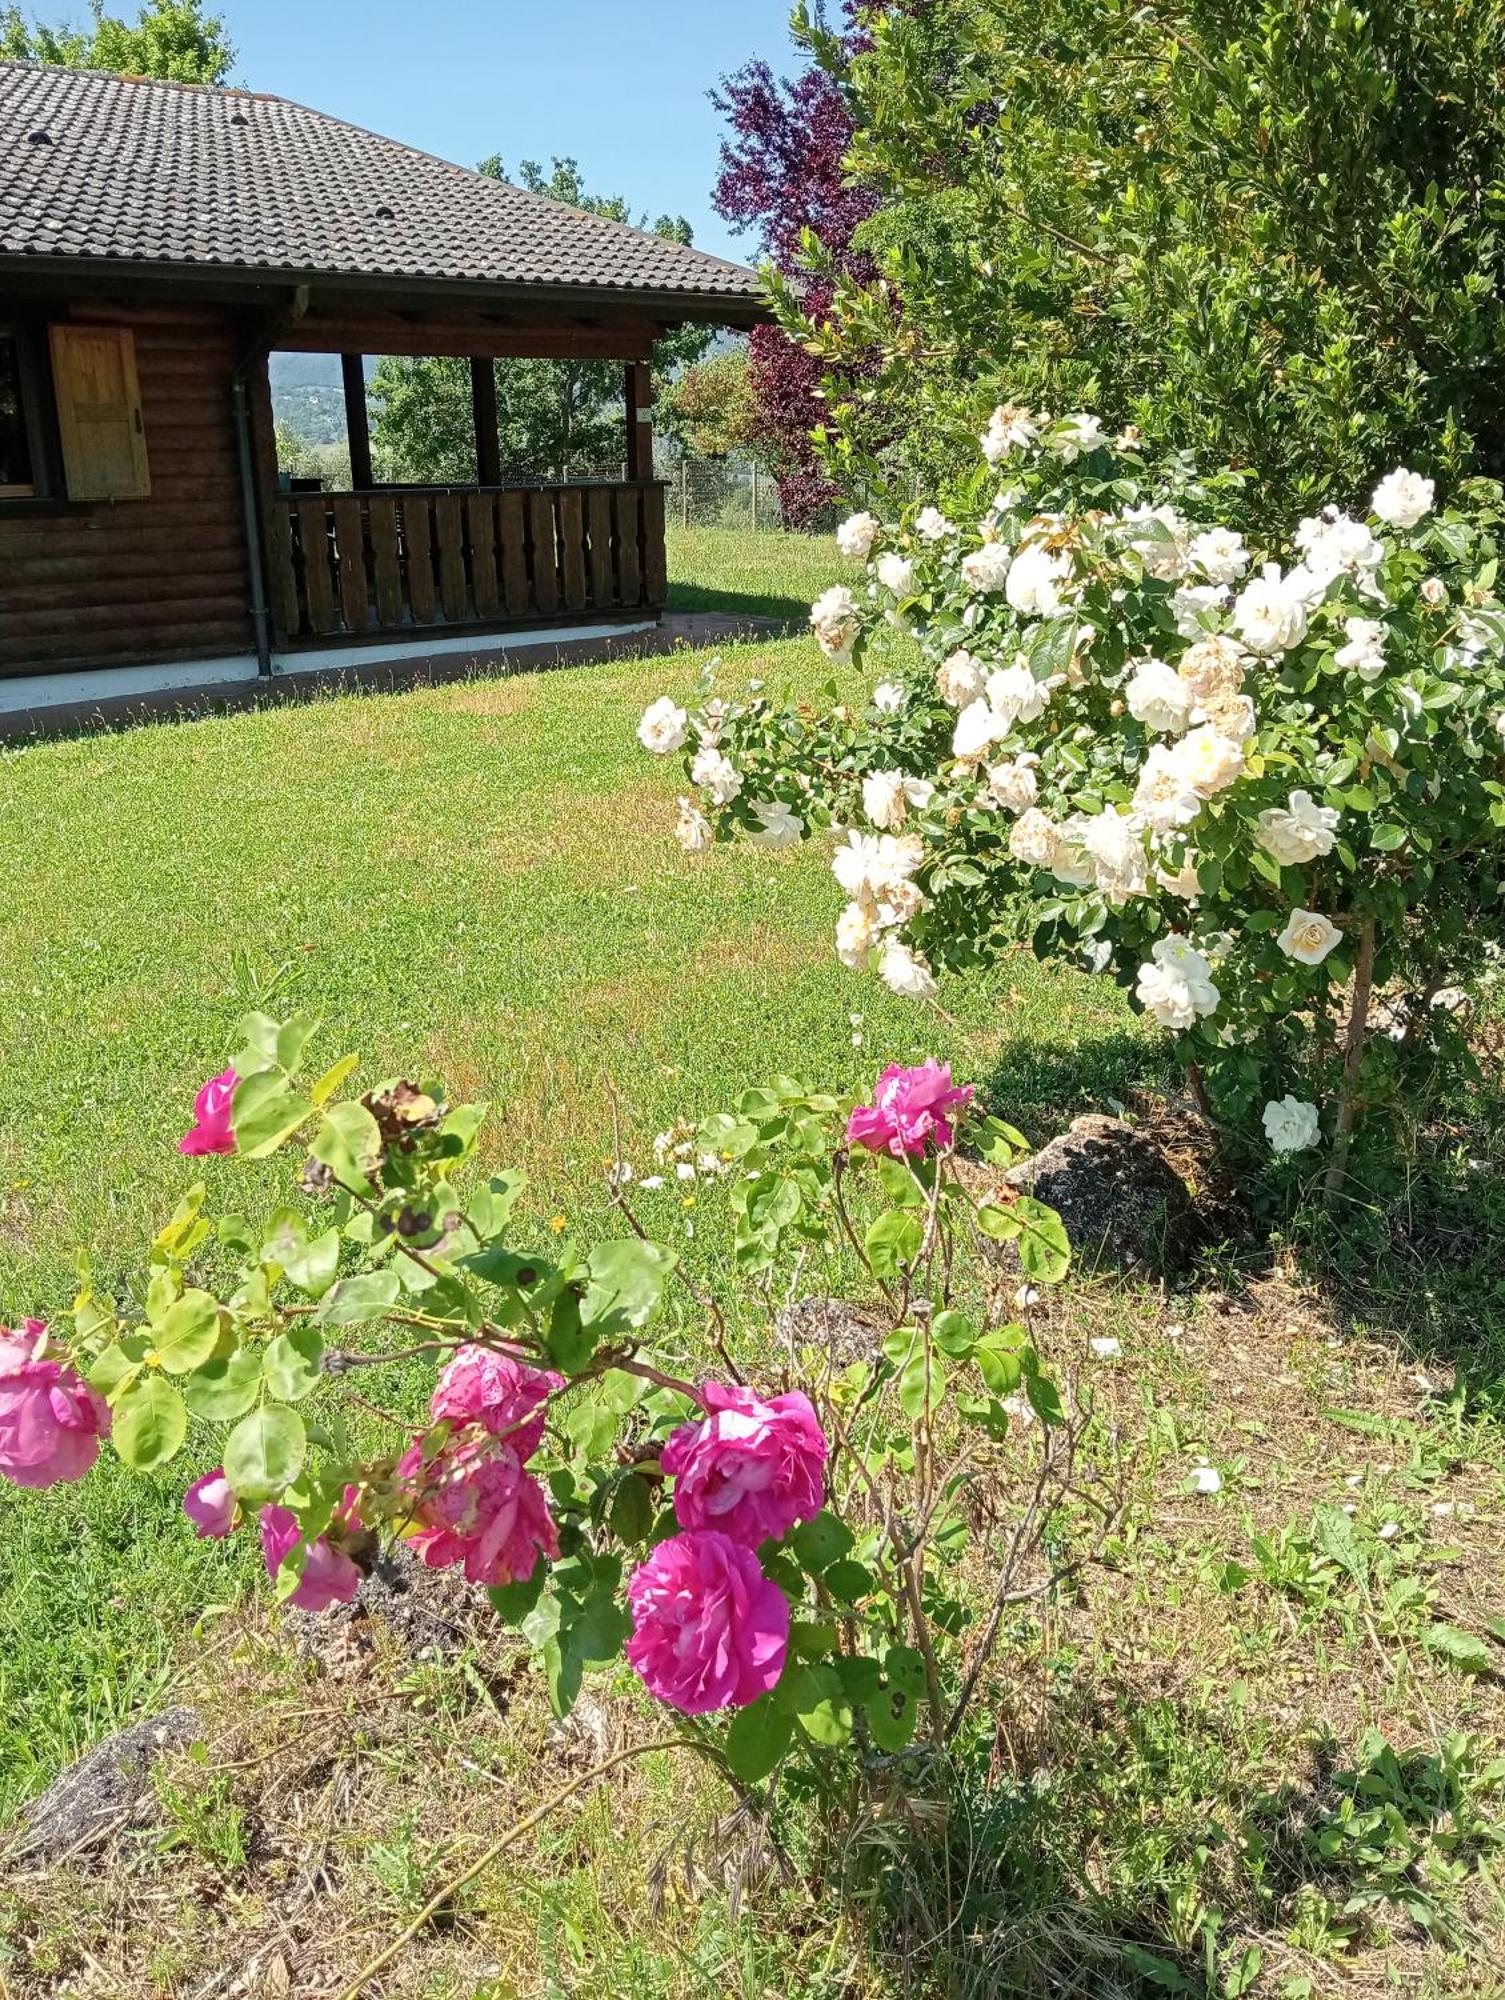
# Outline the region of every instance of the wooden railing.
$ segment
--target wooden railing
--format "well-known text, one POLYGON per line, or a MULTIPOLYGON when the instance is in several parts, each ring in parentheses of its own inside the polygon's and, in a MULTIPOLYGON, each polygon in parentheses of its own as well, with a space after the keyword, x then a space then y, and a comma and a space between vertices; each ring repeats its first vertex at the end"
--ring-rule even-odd
POLYGON ((663 487, 655 481, 507 489, 404 488, 339 494, 279 495, 270 513, 267 554, 273 616, 281 642, 295 644, 333 638, 380 638, 565 620, 579 614, 657 613, 667 598, 663 487))

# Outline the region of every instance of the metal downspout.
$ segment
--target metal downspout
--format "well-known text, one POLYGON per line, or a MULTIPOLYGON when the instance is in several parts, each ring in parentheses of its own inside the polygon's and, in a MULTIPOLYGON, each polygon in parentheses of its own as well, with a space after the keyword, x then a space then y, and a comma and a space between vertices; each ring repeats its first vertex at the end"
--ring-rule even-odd
POLYGON ((241 492, 250 569, 250 607, 254 631, 258 676, 270 679, 272 670, 269 618, 266 594, 261 521, 257 498, 247 379, 242 369, 233 377, 232 392, 241 492))

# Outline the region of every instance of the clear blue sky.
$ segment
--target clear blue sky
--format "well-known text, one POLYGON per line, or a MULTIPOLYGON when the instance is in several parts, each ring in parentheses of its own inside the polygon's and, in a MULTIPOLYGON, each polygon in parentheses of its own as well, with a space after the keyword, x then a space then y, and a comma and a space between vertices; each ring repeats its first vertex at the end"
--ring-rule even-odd
MULTIPOLYGON (((706 97, 721 76, 760 54, 782 73, 794 62, 788 35, 788 0, 440 0, 216 0, 238 50, 234 82, 299 101, 469 166, 497 151, 513 173, 520 158, 577 157, 590 191, 622 195, 652 218, 665 211, 689 216, 697 244, 718 254, 751 261, 752 245, 728 232, 709 206, 723 124, 706 97)), ((53 2, 34 8, 49 19, 85 9, 53 2)), ((112 0, 111 10, 132 17, 135 8, 112 0)))

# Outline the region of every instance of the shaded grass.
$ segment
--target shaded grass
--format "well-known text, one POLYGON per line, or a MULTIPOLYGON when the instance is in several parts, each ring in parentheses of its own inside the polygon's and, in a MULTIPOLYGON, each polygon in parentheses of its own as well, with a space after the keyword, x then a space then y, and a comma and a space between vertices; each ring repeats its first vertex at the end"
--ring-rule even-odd
MULTIPOLYGON (((348 697, 28 747, 0 758, 0 852, 10 904, 0 994, 7 1046, 0 1074, 0 1321, 65 1312, 76 1289, 75 1251, 85 1247, 104 1286, 125 1292, 155 1231, 199 1171, 174 1152, 198 1082, 224 1065, 237 1019, 252 1005, 317 1011, 329 1024, 320 1052, 360 1051, 366 1078, 425 1070, 495 1107, 489 1157, 535 1176, 534 1226, 558 1211, 588 1230, 604 1221, 603 1170, 611 1145, 610 1086, 621 1094, 629 1149, 642 1161, 654 1131, 727 1103, 747 1083, 790 1069, 842 1088, 889 1061, 949 1055, 967 1075, 1000 1074, 1000 1101, 1015 1118, 1092 1101, 1113 1083, 1128 1018, 1113 992, 1013 957, 992 977, 947 988, 944 1020, 842 970, 829 943, 838 900, 821 850, 769 856, 744 847, 687 860, 671 840, 677 772, 642 755, 632 734, 643 705, 662 688, 687 693, 702 662, 685 656, 380 696, 348 697)), ((183 1483, 210 1447, 206 1436, 161 1480, 142 1483, 105 1460, 96 1476, 64 1497, 0 1499, 0 1815, 157 1684, 187 1623, 235 1589, 234 1561, 195 1544, 176 1508, 183 1483)), ((212 1160, 202 1167, 218 1208, 269 1212, 286 1185, 277 1173, 212 1160)), ((804 640, 729 653, 726 676, 808 676, 814 649, 804 640)), ((645 1212, 653 1229, 675 1237, 693 1220, 670 1194, 645 1212)), ((695 1246, 714 1270, 722 1254, 711 1230, 695 1246)))
POLYGON ((783 618, 803 627, 813 600, 835 581, 856 575, 856 566, 841 559, 831 537, 709 526, 684 528, 670 524, 668 543, 671 609, 714 610, 783 618))

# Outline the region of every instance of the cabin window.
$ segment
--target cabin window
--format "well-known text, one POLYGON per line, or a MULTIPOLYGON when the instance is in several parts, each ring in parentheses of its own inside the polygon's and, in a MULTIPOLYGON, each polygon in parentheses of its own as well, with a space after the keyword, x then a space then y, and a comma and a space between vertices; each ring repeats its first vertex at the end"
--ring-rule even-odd
POLYGON ((16 333, 0 328, 0 498, 32 498, 37 491, 33 448, 33 413, 28 410, 21 342, 16 333))

